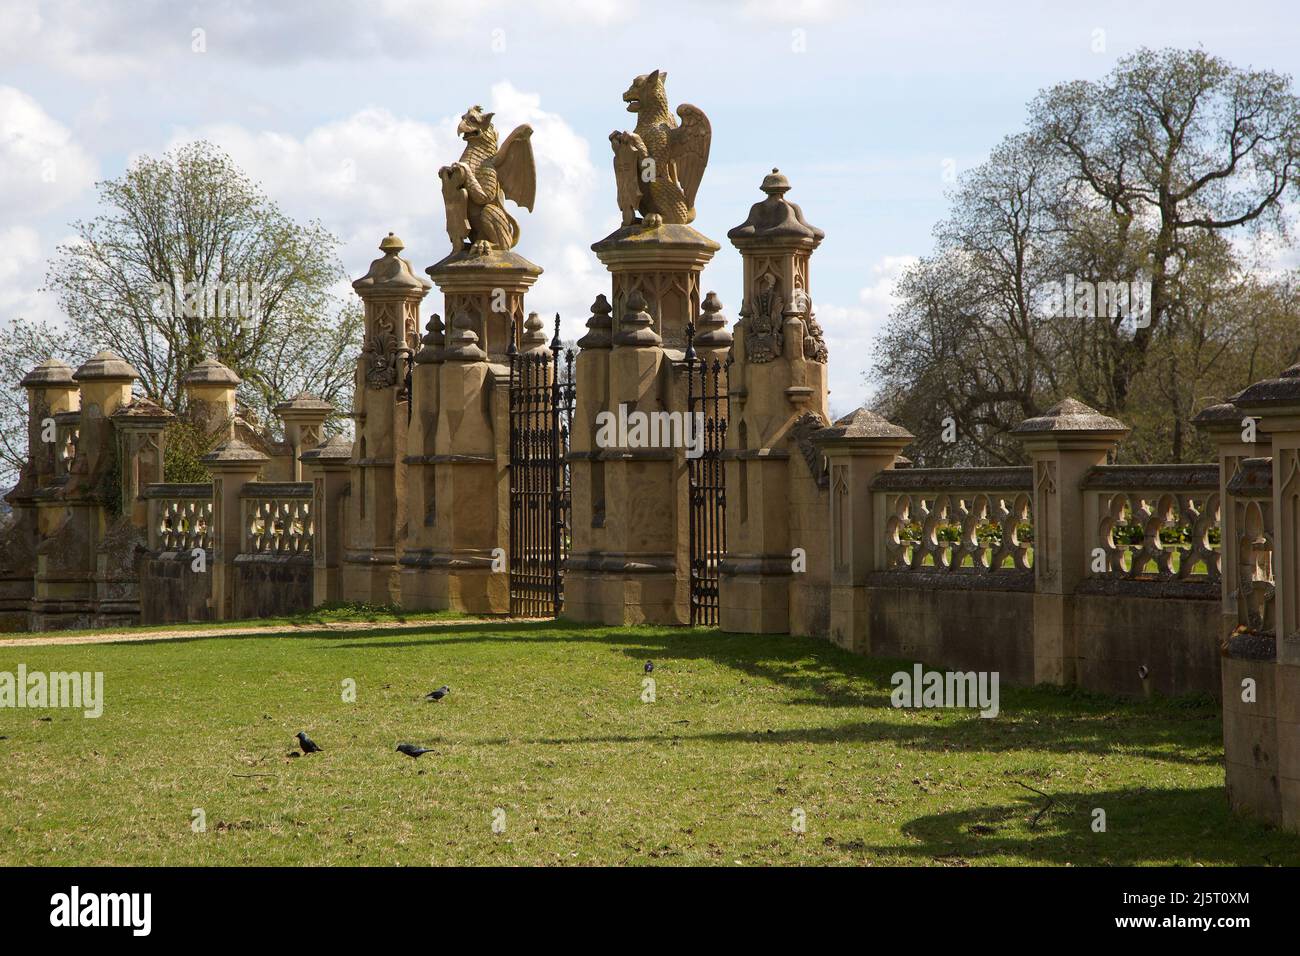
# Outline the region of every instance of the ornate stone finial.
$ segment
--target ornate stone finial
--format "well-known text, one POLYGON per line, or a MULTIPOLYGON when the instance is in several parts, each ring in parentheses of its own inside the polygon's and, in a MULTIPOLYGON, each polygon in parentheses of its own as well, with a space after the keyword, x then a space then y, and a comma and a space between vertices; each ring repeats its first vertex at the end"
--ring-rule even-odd
POLYGON ((612 323, 611 318, 612 308, 604 294, 599 294, 591 306, 591 314, 586 324, 588 333, 578 340, 577 344, 580 349, 601 349, 610 348, 612 344, 612 323))
POLYGON ((385 254, 372 262, 366 275, 352 283, 354 290, 363 296, 371 291, 390 290, 394 291, 417 290, 423 291, 433 287, 429 281, 416 275, 409 262, 398 254, 405 248, 402 240, 391 232, 380 242, 379 249, 385 254))
POLYGON ((1266 409, 1300 404, 1300 362, 1282 372, 1274 378, 1256 382, 1240 392, 1232 400, 1238 407, 1246 410, 1257 409, 1266 409))
POLYGON ((245 463, 269 461, 269 456, 256 449, 239 438, 231 437, 219 445, 212 451, 202 456, 199 460, 210 467, 227 463, 245 463))
POLYGON ((637 77, 623 96, 628 111, 638 114, 635 132, 612 132, 609 138, 613 152, 618 203, 625 227, 635 224, 638 210, 645 218, 646 224, 688 224, 695 219, 695 198, 708 160, 711 141, 711 125, 703 112, 689 104, 681 104, 677 111, 681 126, 671 116, 665 89, 666 71, 656 71, 637 77))
POLYGON ((494 249, 508 251, 519 242, 519 224, 505 209, 502 199, 509 199, 531 212, 535 201, 536 173, 531 143, 532 127, 526 124, 518 126, 498 148, 497 132, 492 123, 494 113, 486 113, 476 104, 462 116, 456 132, 467 142, 459 161, 438 170, 446 210, 447 230, 454 255, 466 250, 480 256, 494 249))
POLYGON ((1241 392, 1221 402, 1208 406, 1199 412, 1191 421, 1195 428, 1210 432, 1239 432, 1242 428, 1243 411, 1235 403, 1241 392))
POLYGON ((182 384, 189 386, 227 386, 231 387, 239 385, 242 380, 238 374, 217 360, 215 356, 210 355, 187 371, 181 379, 182 384))
POLYGON ((715 292, 709 291, 701 304, 701 311, 694 340, 694 346, 706 348, 718 348, 732 345, 732 336, 728 328, 728 321, 721 311, 723 306, 715 292))
POLYGON ((547 340, 544 328, 544 324, 536 312, 530 312, 525 320, 521 340, 521 351, 525 353, 544 351, 547 346, 547 340))
POLYGON ((806 220, 800 206, 783 198, 791 187, 787 178, 775 168, 764 178, 760 187, 767 196, 764 200, 753 205, 746 221, 730 230, 727 237, 734 242, 738 241, 770 239, 799 240, 814 248, 825 238, 824 231, 809 224, 806 220))
POLYGON ((478 336, 473 327, 473 318, 467 310, 459 310, 453 320, 453 330, 445 356, 445 361, 466 362, 486 360, 487 354, 478 344, 478 336))
POLYGON ((353 442, 342 435, 334 435, 323 443, 302 453, 299 459, 303 461, 345 461, 351 458, 353 442))
POLYGON ((117 354, 109 350, 102 350, 78 368, 71 377, 77 382, 94 381, 126 382, 137 380, 140 376, 137 370, 117 354))
POLYGON ((1066 398, 1051 407, 1043 415, 1025 419, 1010 434, 1025 436, 1063 434, 1071 433, 1083 435, 1114 436, 1116 440, 1128 434, 1130 429, 1120 421, 1105 415, 1073 398, 1066 398))
POLYGON ((627 298, 625 311, 620 324, 620 330, 613 338, 613 346, 652 346, 661 344, 660 336, 653 330, 653 319, 647 310, 648 305, 640 290, 634 290, 627 298))
POLYGON ((811 441, 818 445, 842 443, 904 445, 914 440, 914 436, 904 428, 893 424, 878 414, 864 407, 860 407, 837 420, 833 425, 819 430, 811 436, 811 441))
POLYGON ((68 364, 57 358, 53 357, 47 359, 32 369, 20 382, 20 387, 29 388, 60 387, 71 389, 76 387, 73 377, 73 370, 68 364))
POLYGON ((445 329, 440 316, 435 312, 430 318, 426 326, 426 333, 421 340, 422 347, 413 358, 417 364, 429 364, 438 362, 442 360, 441 353, 445 343, 445 329))

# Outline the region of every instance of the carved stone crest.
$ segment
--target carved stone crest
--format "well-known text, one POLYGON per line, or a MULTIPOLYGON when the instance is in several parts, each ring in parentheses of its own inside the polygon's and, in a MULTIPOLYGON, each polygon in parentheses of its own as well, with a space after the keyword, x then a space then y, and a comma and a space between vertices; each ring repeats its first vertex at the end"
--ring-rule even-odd
POLYGON ((755 292, 750 302, 746 304, 746 313, 742 315, 745 321, 745 355, 748 362, 760 364, 772 361, 783 353, 783 322, 784 300, 780 292, 779 280, 772 272, 765 272, 757 279, 755 292))
POLYGON ((811 473, 819 488, 825 491, 829 486, 829 474, 825 457, 812 441, 813 434, 829 424, 818 414, 811 411, 805 411, 796 418, 791 428, 791 434, 811 473))

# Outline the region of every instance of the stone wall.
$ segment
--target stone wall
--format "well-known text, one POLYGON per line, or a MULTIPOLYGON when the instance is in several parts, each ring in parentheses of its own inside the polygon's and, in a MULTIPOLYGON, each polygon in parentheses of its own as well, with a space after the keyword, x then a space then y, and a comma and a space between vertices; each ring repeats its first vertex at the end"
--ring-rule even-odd
POLYGON ((148 555, 142 559, 140 582, 141 601, 140 614, 142 624, 155 624, 212 621, 211 594, 211 574, 193 571, 193 556, 188 552, 162 552, 148 555))

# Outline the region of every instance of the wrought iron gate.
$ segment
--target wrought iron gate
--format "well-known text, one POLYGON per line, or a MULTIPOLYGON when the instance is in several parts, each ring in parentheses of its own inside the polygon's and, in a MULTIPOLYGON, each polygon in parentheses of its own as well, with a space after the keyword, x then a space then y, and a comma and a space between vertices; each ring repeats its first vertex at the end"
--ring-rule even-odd
POLYGON ((694 350, 694 326, 692 322, 687 329, 687 348, 685 354, 688 379, 688 406, 693 428, 703 425, 702 455, 687 458, 689 492, 689 560, 690 620, 692 625, 717 625, 719 618, 719 564, 726 554, 726 504, 724 468, 721 453, 724 448, 729 415, 728 377, 731 361, 698 359, 694 350))
POLYGON ((560 317, 556 314, 555 335, 548 350, 520 353, 515 345, 513 328, 507 353, 510 362, 509 411, 510 528, 509 533, 509 576, 510 614, 520 616, 557 617, 563 609, 563 562, 569 551, 571 506, 570 475, 567 457, 574 405, 573 350, 562 351, 559 335, 560 317))

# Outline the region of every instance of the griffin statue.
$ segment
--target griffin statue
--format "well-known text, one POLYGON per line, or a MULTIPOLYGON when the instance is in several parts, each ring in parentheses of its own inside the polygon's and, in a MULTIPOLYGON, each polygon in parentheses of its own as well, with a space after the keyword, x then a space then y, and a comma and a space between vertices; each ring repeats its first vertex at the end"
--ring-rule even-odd
POLYGON ((703 112, 689 104, 681 104, 676 112, 682 121, 680 127, 670 112, 665 88, 666 72, 658 70, 636 78, 623 96, 629 112, 638 113, 635 132, 614 132, 609 136, 613 151, 618 203, 623 217, 623 227, 636 223, 636 213, 640 212, 649 226, 664 223, 689 224, 695 217, 694 200, 708 160, 711 138, 711 125, 703 112))
POLYGON ((476 105, 463 115, 457 129, 467 144, 459 160, 439 170, 446 211, 448 234, 455 253, 468 249, 479 255, 494 249, 505 251, 519 243, 520 225, 505 209, 504 200, 509 199, 531 212, 535 201, 536 173, 531 143, 532 127, 526 124, 518 126, 498 148, 497 129, 492 125, 493 113, 486 113, 476 105))

